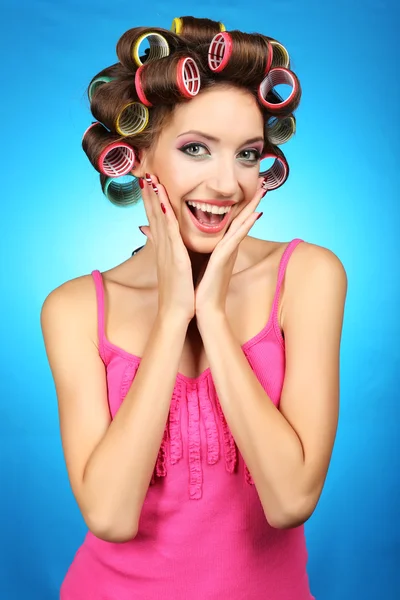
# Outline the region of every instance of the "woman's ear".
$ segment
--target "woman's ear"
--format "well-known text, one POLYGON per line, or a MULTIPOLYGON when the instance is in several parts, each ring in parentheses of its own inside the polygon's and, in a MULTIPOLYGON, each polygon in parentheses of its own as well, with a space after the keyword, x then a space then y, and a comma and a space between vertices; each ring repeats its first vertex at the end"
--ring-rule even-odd
POLYGON ((135 150, 136 160, 131 172, 132 175, 138 178, 140 177, 144 178, 145 177, 146 167, 146 160, 147 156, 145 150, 140 150, 138 151, 135 147, 135 150))

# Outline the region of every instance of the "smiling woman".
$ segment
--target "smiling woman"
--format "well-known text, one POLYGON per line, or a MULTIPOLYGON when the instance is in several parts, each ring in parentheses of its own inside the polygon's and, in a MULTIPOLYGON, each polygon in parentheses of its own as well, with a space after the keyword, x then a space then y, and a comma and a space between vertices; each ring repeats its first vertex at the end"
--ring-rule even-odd
POLYGON ((185 16, 174 20, 171 30, 139 26, 124 33, 117 45, 118 62, 92 78, 88 91, 91 111, 97 121, 86 130, 81 144, 100 177, 103 193, 115 205, 125 208, 142 200, 149 223, 141 228, 148 241, 127 260, 103 273, 98 270, 64 284, 48 295, 42 310, 42 329, 57 391, 63 447, 71 486, 89 530, 62 583, 61 600, 102 599, 229 600, 312 600, 307 573, 307 552, 303 525, 315 509, 325 480, 337 426, 340 337, 347 280, 341 263, 330 251, 295 238, 288 242, 268 241, 247 235, 262 213, 257 212, 262 197, 285 184, 290 170, 280 146, 293 136, 301 89, 284 45, 264 34, 229 31, 219 22, 185 16), (287 98, 280 97, 274 88, 283 82, 292 88, 287 98), (261 171, 262 158, 272 159, 271 168, 261 171), (150 49, 143 55, 139 47, 147 39, 150 49))

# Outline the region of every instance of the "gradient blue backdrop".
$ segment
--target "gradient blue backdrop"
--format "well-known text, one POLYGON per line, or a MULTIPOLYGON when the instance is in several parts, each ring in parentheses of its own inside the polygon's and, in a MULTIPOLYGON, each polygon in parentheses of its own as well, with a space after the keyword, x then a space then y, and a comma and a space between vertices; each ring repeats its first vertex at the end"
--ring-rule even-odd
POLYGON ((311 589, 317 600, 393 600, 400 597, 399 561, 400 553, 398 506, 400 464, 398 446, 399 412, 399 269, 399 195, 398 142, 399 78, 395 75, 398 65, 398 16, 395 1, 359 0, 242 2, 221 0, 217 11, 215 2, 151 2, 139 4, 122 0, 9 1, 3 4, 0 42, 2 61, 1 105, 2 125, 1 296, 2 310, 0 447, 1 485, 0 600, 55 600, 63 577, 87 530, 69 486, 61 445, 56 396, 40 330, 40 309, 47 294, 65 281, 96 269, 105 270, 127 259, 133 250, 145 242, 136 226, 147 223, 143 207, 116 209, 102 194, 97 175, 81 148, 81 136, 92 120, 84 90, 94 74, 116 61, 115 44, 125 30, 138 25, 170 27, 174 17, 189 14, 223 21, 228 29, 259 31, 278 39, 287 47, 303 88, 296 136, 283 147, 292 171, 286 184, 262 200, 263 217, 254 227, 251 235, 285 242, 297 236, 333 250, 345 265, 349 282, 341 351, 341 407, 339 428, 327 481, 317 509, 306 525, 311 589))

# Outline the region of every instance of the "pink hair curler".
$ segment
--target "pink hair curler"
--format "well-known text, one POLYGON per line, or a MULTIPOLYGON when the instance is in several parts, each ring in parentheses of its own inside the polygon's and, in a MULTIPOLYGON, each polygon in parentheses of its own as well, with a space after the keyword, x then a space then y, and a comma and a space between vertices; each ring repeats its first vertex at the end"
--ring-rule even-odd
POLYGON ((135 74, 135 86, 137 94, 139 98, 142 103, 143 104, 148 107, 152 107, 153 106, 147 99, 143 91, 141 79, 144 66, 145 65, 141 65, 137 70, 135 74))
MULTIPOLYGON (((215 35, 210 44, 208 55, 208 65, 211 71, 218 73, 225 69, 232 56, 234 41, 229 32, 224 31, 215 35)), ((265 40, 267 48, 267 53, 266 64, 264 74, 268 73, 271 67, 273 60, 273 49, 272 44, 265 40)))
POLYGON ((258 89, 258 97, 261 103, 272 112, 282 109, 290 103, 296 95, 298 91, 298 86, 297 79, 289 69, 282 67, 277 67, 272 69, 271 69, 261 83, 258 89), (292 86, 292 91, 287 99, 279 103, 273 103, 266 100, 268 93, 273 90, 274 87, 280 84, 288 84, 292 86))
POLYGON ((105 147, 100 154, 97 162, 99 171, 105 175, 112 177, 117 177, 127 175, 132 169, 135 163, 135 153, 132 147, 124 141, 116 141, 105 147))
POLYGON ((178 88, 183 96, 190 98, 198 94, 201 85, 199 69, 195 61, 191 58, 187 57, 188 58, 181 58, 178 63, 177 70, 177 82, 178 88))
POLYGON ((267 152, 261 158, 261 160, 268 158, 274 158, 275 160, 271 167, 265 171, 260 172, 260 177, 268 177, 265 185, 266 190, 273 190, 278 188, 282 186, 286 181, 288 177, 289 173, 289 167, 287 162, 283 155, 281 156, 267 152))
POLYGON ((208 55, 208 64, 210 69, 214 72, 221 72, 227 65, 232 54, 233 45, 231 36, 227 31, 221 32, 215 35, 210 44, 208 55))
POLYGON ((82 142, 87 132, 95 125, 101 124, 102 125, 99 121, 95 121, 97 122, 92 122, 89 126, 85 131, 82 137, 82 142))
MULTIPOLYGON (((187 98, 191 98, 198 94, 201 82, 199 69, 195 61, 189 57, 183 57, 177 62, 176 73, 176 85, 181 95, 187 98)), ((144 92, 142 83, 143 73, 145 66, 145 65, 139 67, 135 74, 135 85, 137 94, 141 102, 148 107, 152 107, 153 105, 147 98, 144 92)))

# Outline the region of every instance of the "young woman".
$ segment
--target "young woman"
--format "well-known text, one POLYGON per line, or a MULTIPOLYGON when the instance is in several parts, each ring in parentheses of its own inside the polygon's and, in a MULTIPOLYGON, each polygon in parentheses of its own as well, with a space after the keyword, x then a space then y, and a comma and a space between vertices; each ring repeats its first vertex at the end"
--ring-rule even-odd
POLYGON ((338 422, 340 341, 347 284, 344 266, 330 250, 296 238, 288 243, 259 239, 248 234, 259 216, 261 198, 287 181, 288 165, 279 145, 292 137, 301 90, 284 46, 265 35, 226 31, 221 22, 185 17, 174 20, 172 30, 140 28, 128 30, 116 45, 119 62, 94 77, 88 91, 95 121, 85 133, 82 146, 100 175, 103 192, 115 204, 130 205, 142 198, 149 224, 142 227, 147 243, 127 260, 102 274, 98 270, 67 282, 50 293, 43 304, 41 320, 46 349, 57 391, 62 442, 72 490, 89 530, 70 567, 61 587, 61 600, 152 600, 161 598, 171 600, 312 600, 309 587, 304 523, 315 510, 327 474, 338 422), (280 97, 273 88, 281 82, 292 86, 287 100, 280 97), (260 174, 260 162, 265 156, 274 159, 271 169, 260 174), (139 56, 139 47, 144 38, 151 44, 146 55, 139 56))

